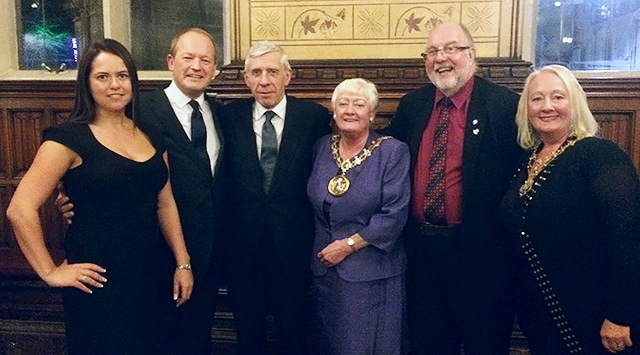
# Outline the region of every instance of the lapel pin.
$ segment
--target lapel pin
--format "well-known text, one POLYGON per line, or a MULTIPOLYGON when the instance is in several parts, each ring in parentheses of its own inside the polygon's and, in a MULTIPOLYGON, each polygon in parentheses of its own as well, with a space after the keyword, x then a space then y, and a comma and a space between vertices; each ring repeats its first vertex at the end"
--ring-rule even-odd
POLYGON ((473 125, 477 125, 478 124, 478 120, 476 119, 475 118, 472 122, 473 125))
POLYGON ((472 132, 474 135, 478 135, 480 131, 480 130, 476 128, 472 130, 472 132))

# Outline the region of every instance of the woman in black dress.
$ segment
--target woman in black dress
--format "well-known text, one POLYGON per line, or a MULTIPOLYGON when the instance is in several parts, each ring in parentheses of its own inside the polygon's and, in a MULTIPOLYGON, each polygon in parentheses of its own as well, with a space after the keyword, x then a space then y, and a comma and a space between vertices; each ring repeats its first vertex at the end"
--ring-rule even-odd
POLYGON ((18 186, 7 211, 23 253, 38 275, 50 286, 65 288, 63 295, 68 353, 73 354, 161 354, 164 328, 162 324, 163 309, 175 300, 178 306, 189 300, 193 284, 188 255, 183 238, 177 210, 170 187, 164 150, 150 132, 146 134, 139 130, 134 122, 138 85, 136 68, 127 49, 115 40, 105 39, 92 44, 82 56, 79 64, 75 103, 69 122, 45 130, 43 142, 31 166, 18 186), (66 261, 56 266, 45 246, 43 233, 39 221, 38 210, 51 194, 61 179, 68 195, 74 202, 75 217, 65 236, 66 261), (165 241, 174 255, 178 266, 175 271, 173 295, 165 294, 162 255, 165 241))
POLYGON ((512 250, 518 305, 518 320, 533 354, 585 354, 630 353, 640 346, 632 339, 639 330, 640 303, 640 185, 637 173, 628 156, 613 142, 595 137, 598 126, 588 107, 585 93, 571 72, 566 67, 551 65, 531 74, 525 84, 517 112, 518 138, 520 145, 528 150, 521 167, 503 201, 503 216, 513 236, 512 250))

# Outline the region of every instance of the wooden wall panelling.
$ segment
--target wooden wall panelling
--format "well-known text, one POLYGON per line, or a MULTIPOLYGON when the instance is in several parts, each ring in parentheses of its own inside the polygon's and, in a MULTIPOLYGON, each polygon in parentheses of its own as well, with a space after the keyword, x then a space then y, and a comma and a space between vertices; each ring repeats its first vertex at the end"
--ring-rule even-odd
MULTIPOLYGON (((37 349, 36 353, 61 353, 64 332, 60 299, 60 290, 47 287, 33 272, 20 252, 4 213, 15 187, 31 162, 39 144, 41 130, 50 125, 62 122, 67 118, 73 103, 75 82, 0 82, 0 348, 0 353, 31 353, 23 349, 37 349), (45 350, 41 344, 52 344, 45 350)), ((379 89, 380 103, 375 123, 377 127, 383 127, 392 118, 400 98, 409 91, 428 83, 422 60, 402 60, 352 61, 321 62, 307 61, 292 62, 293 79, 287 91, 291 95, 316 101, 330 108, 331 95, 336 85, 344 79, 354 77, 364 77, 374 82, 379 89)), ((596 119, 600 122, 603 135, 617 142, 631 157, 640 172, 640 124, 637 117, 640 110, 640 79, 588 79, 581 81, 596 119)), ((480 58, 478 74, 519 92, 531 69, 529 63, 516 60, 480 58)), ((221 68, 221 73, 211 85, 210 94, 223 102, 251 95, 242 78, 242 63, 234 63, 221 68)), ((234 352, 235 334, 225 289, 222 288, 212 336, 222 354, 234 352)), ((64 255, 62 247, 64 226, 52 203, 53 195, 41 211, 47 242, 55 258, 60 261, 64 255)), ((520 332, 515 331, 513 341, 512 354, 526 354, 526 343, 520 332)), ((141 83, 142 90, 152 90, 167 82, 145 81, 141 83)))
MULTIPOLYGON (((335 86, 345 79, 357 77, 365 78, 375 83, 379 92, 380 101, 374 125, 376 129, 384 127, 393 116, 399 100, 408 92, 426 84, 428 80, 425 70, 423 61, 419 59, 396 59, 371 61, 353 60, 325 61, 291 61, 293 74, 291 82, 287 89, 287 93, 296 97, 310 99, 318 102, 331 109, 330 99, 335 86)), ((531 71, 531 64, 523 61, 505 58, 478 58, 478 75, 491 79, 516 91, 520 91, 525 78, 531 71)), ((250 97, 250 93, 242 78, 243 63, 233 63, 220 68, 221 72, 215 79, 211 87, 212 92, 221 102, 227 102, 240 97, 250 97)))
MULTIPOLYGON (((19 181, 30 165, 41 142, 42 129, 66 120, 71 109, 75 83, 61 82, 19 82, 0 82, 0 134, 2 138, 0 159, 0 233, 0 274, 35 278, 35 274, 20 252, 9 223, 5 216, 6 208, 19 181)), ((51 197, 40 210, 46 241, 56 260, 61 260, 62 252, 63 225, 60 217, 53 207, 51 197)))
POLYGON ((44 125, 45 128, 52 124, 45 113, 43 109, 12 108, 8 110, 9 122, 9 139, 13 142, 12 157, 10 168, 12 180, 19 180, 24 174, 30 165, 41 142, 40 135, 44 125))
POLYGON ((636 168, 640 173, 640 80, 616 80, 617 85, 609 81, 590 80, 583 84, 589 98, 589 105, 596 119, 600 123, 602 135, 618 144, 631 158, 636 168))
POLYGON ((600 126, 600 133, 602 136, 614 141, 631 157, 634 153, 633 138, 633 128, 635 125, 635 111, 617 112, 601 112, 595 111, 594 115, 600 126))
MULTIPOLYGON (((19 181, 30 165, 41 142, 41 133, 44 128, 65 121, 71 109, 75 83, 61 82, 21 82, 0 82, 0 137, 2 138, 0 156, 0 353, 11 355, 16 354, 65 354, 65 350, 61 300, 61 290, 50 288, 37 277, 20 251, 5 214, 7 206, 19 181)), ((40 210, 41 219, 47 245, 56 261, 61 261, 65 255, 62 248, 63 236, 63 225, 59 215, 54 209, 52 196, 40 210)))
POLYGON ((10 158, 9 154, 12 148, 12 142, 9 137, 9 123, 7 111, 4 107, 0 107, 0 181, 6 181, 9 176, 9 164, 10 158))

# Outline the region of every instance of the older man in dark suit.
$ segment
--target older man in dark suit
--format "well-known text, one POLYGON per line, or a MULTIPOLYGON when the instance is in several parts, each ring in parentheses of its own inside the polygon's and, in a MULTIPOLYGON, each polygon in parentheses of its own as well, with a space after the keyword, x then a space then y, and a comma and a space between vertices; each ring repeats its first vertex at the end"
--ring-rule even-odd
POLYGON ((507 355, 513 319, 508 288, 505 254, 505 234, 498 216, 500 202, 515 171, 515 164, 521 151, 516 142, 516 128, 514 119, 518 101, 516 93, 474 75, 476 68, 476 54, 473 40, 467 29, 458 24, 444 23, 434 27, 430 34, 423 55, 428 76, 432 83, 403 97, 387 132, 410 146, 413 183, 411 216, 405 231, 408 255, 407 284, 407 307, 411 347, 414 354, 459 354, 462 343, 466 354, 507 355))
POLYGON ((167 59, 168 68, 172 73, 173 79, 170 85, 150 93, 145 93, 141 98, 139 123, 142 129, 153 129, 162 132, 164 146, 168 152, 171 184, 178 208, 187 249, 190 255, 195 282, 191 299, 176 310, 169 320, 172 324, 170 353, 181 354, 211 354, 211 331, 222 267, 223 247, 223 228, 226 197, 226 176, 222 160, 224 141, 216 111, 220 105, 206 95, 205 91, 213 79, 216 69, 216 49, 214 40, 210 34, 200 28, 191 28, 178 33, 174 38, 167 59))
POLYGON ((306 184, 312 168, 312 150, 316 139, 330 132, 328 110, 319 104, 285 95, 285 88, 290 82, 292 73, 285 52, 278 46, 269 42, 259 42, 252 46, 245 61, 244 79, 254 98, 234 101, 224 107, 221 114, 225 135, 229 177, 230 209, 230 227, 228 235, 229 289, 237 330, 239 353, 248 355, 267 354, 266 317, 269 312, 274 316, 279 336, 280 354, 305 354, 309 304, 310 259, 314 228, 312 211, 306 193, 306 184))

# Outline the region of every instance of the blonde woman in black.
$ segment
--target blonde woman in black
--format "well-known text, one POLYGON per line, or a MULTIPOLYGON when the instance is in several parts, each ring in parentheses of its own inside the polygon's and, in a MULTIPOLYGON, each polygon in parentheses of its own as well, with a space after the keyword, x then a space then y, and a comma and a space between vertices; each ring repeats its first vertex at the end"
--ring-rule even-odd
POLYGON ((528 150, 521 167, 503 201, 503 215, 512 236, 512 252, 517 295, 518 319, 533 354, 587 354, 630 353, 639 346, 631 338, 637 331, 640 310, 640 186, 637 173, 628 156, 613 142, 596 137, 598 126, 588 107, 585 93, 572 73, 566 67, 551 65, 531 74, 527 80, 520 100, 516 119, 519 131, 518 140, 521 146, 528 150))

